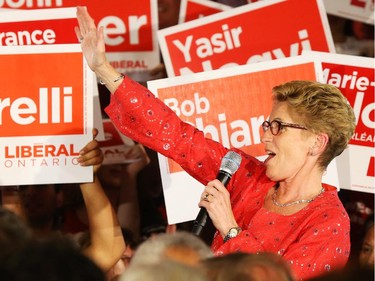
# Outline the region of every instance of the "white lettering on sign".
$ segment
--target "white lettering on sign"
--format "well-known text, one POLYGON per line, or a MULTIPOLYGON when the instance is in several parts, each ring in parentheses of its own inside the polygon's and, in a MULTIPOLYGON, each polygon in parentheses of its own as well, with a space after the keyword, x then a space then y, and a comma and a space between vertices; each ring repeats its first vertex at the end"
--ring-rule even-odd
MULTIPOLYGON (((308 33, 306 29, 298 31, 298 37, 301 41, 294 43, 290 44, 289 50, 289 54, 284 52, 281 48, 277 48, 270 51, 263 52, 262 54, 256 54, 249 57, 246 63, 247 64, 266 61, 269 61, 273 59, 277 59, 296 56, 303 52, 301 50, 311 50, 311 45, 308 37, 308 33)), ((202 61, 202 70, 197 71, 195 72, 208 71, 213 70, 212 64, 210 60, 202 61)), ((191 57, 190 52, 191 44, 187 43, 184 49, 182 50, 186 61, 189 58, 191 62, 191 57)), ((187 67, 180 68, 180 75, 186 75, 194 73, 192 70, 187 67)), ((218 68, 223 68, 237 66, 240 64, 234 62, 230 62, 218 68)))
MULTIPOLYGON (((261 143, 260 129, 261 125, 264 121, 264 116, 255 117, 251 117, 249 122, 245 120, 234 120, 228 123, 225 112, 217 115, 219 123, 218 127, 211 124, 204 124, 204 119, 200 117, 195 118, 195 124, 191 123, 202 131, 212 139, 221 142, 224 146, 240 148, 242 147, 261 143)), ((168 98, 164 100, 164 103, 179 116, 183 116, 188 117, 197 115, 207 114, 210 109, 210 102, 208 98, 200 96, 199 93, 194 93, 193 100, 186 99, 180 102, 174 98, 168 98)))
POLYGON ((199 93, 194 93, 194 101, 188 100, 183 101, 180 106, 177 99, 173 98, 169 98, 164 100, 164 103, 174 111, 179 117, 180 115, 187 116, 191 116, 194 114, 204 114, 208 112, 210 108, 210 105, 209 100, 205 97, 201 97, 200 98, 199 93))
POLYGON ((50 44, 56 43, 55 42, 56 35, 54 31, 50 29, 44 30, 35 30, 30 33, 29 31, 7 32, 0 32, 0 46, 12 46, 33 45, 41 45, 45 43, 50 44))
POLYGON ((371 128, 375 128, 375 123, 373 119, 372 121, 371 115, 375 108, 375 104, 371 103, 367 105, 363 108, 363 104, 365 92, 369 87, 374 87, 375 85, 374 81, 370 81, 369 77, 363 76, 358 76, 358 71, 354 71, 350 74, 330 73, 330 69, 326 68, 323 72, 325 83, 330 84, 339 88, 345 89, 358 90, 356 94, 354 104, 352 105, 356 120, 357 125, 360 119, 366 127, 371 128))
POLYGON ((54 1, 50 0, 0 0, 0 7, 19 8, 24 7, 31 8, 52 7, 58 7, 63 6, 63 0, 58 0, 54 1))
POLYGON ((4 109, 9 108, 9 113, 12 120, 19 125, 27 125, 31 124, 39 117, 39 124, 56 123, 61 123, 61 112, 63 112, 63 123, 71 123, 73 114, 72 91, 72 87, 63 87, 63 97, 60 93, 61 89, 54 86, 49 94, 48 88, 39 88, 39 100, 35 101, 28 97, 21 97, 11 101, 11 98, 0 99, 0 125, 2 125, 3 119, 4 109), (49 102, 49 96, 51 99, 51 107, 48 106, 49 102))
POLYGON ((75 165, 79 165, 78 158, 79 157, 72 157, 71 159, 62 157, 57 157, 59 158, 21 158, 13 160, 14 159, 8 159, 3 162, 0 163, 0 165, 4 166, 6 168, 23 167, 21 168, 30 167, 30 168, 37 167, 55 167, 64 166, 75 165))
POLYGON ((213 140, 220 142, 227 147, 231 147, 240 148, 254 144, 261 144, 260 136, 260 132, 261 124, 265 121, 264 116, 255 117, 251 117, 249 123, 245 120, 234 120, 229 123, 227 122, 225 113, 220 113, 222 114, 218 114, 219 128, 213 125, 205 125, 202 118, 196 118, 195 122, 196 122, 195 126, 200 130, 204 132, 205 136, 209 135, 213 140), (232 133, 229 133, 229 129, 230 129, 232 133))
POLYGON ((129 45, 136 45, 140 44, 140 37, 139 32, 141 27, 147 24, 147 18, 146 14, 141 16, 129 16, 127 26, 121 18, 114 16, 108 16, 103 18, 98 24, 98 26, 102 26, 104 29, 104 39, 106 44, 110 46, 116 46, 122 44, 125 40, 124 35, 129 32, 129 45))
POLYGON ((58 145, 50 144, 33 144, 35 145, 12 146, 4 146, 4 154, 5 158, 15 158, 46 157, 69 156, 78 156, 80 151, 76 151, 73 144, 68 145, 62 144, 58 145))
POLYGON ((356 89, 360 91, 366 91, 368 87, 369 86, 370 86, 374 87, 375 83, 370 81, 368 77, 364 76, 362 76, 358 77, 358 71, 353 71, 351 75, 347 74, 342 75, 339 73, 330 73, 330 70, 331 69, 327 68, 323 70, 323 74, 326 81, 325 82, 340 88, 356 89))
MULTIPOLYGON (((227 50, 232 50, 232 49, 241 47, 240 35, 242 32, 242 27, 238 27, 229 29, 228 25, 226 24, 221 26, 223 32, 215 33, 209 38, 207 37, 202 37, 195 40, 195 44, 197 47, 196 51, 196 55, 200 58, 205 58, 211 56, 215 54, 222 53, 227 50)), ((185 62, 189 62, 192 60, 191 53, 191 49, 194 38, 192 34, 186 37, 185 44, 178 40, 173 40, 173 44, 182 52, 184 56, 185 62)))

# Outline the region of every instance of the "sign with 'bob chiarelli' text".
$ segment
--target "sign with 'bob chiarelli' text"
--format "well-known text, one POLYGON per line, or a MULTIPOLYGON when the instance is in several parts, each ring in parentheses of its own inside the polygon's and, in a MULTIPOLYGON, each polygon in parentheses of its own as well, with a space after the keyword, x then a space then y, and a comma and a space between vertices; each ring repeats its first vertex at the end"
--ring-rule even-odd
POLYGON ((333 0, 323 0, 328 14, 332 14, 341 17, 374 25, 374 0, 339 0, 341 1, 333 0))
POLYGON ((332 36, 322 0, 270 0, 252 3, 158 31, 158 38, 166 69, 169 77, 177 76, 235 66, 272 60, 300 55, 303 49, 328 52, 335 52, 332 36))
MULTIPOLYGON (((74 27, 77 26, 76 7, 73 8, 62 8, 40 9, 27 10, 5 9, 0 9, 1 16, 0 19, 0 47, 9 46, 34 46, 62 44, 78 44, 77 36, 74 31, 74 27)), ((94 127, 98 129, 97 140, 104 139, 104 135, 100 110, 100 105, 98 89, 93 86, 94 111, 99 114, 94 114, 94 127)), ((93 82, 96 87, 96 81, 95 73, 90 74, 95 77, 93 82)))
POLYGON ((179 24, 186 22, 197 19, 227 10, 232 9, 232 7, 230 6, 208 0, 181 0, 180 4, 179 19, 179 24))
MULTIPOLYGON (((227 148, 238 148, 262 161, 266 158, 265 146, 261 143, 262 129, 261 124, 270 117, 272 105, 272 87, 293 80, 317 80, 322 81, 321 63, 313 58, 306 56, 292 57, 254 64, 245 65, 153 81, 148 81, 148 88, 176 113, 182 120, 188 122, 204 133, 205 137, 218 141, 227 148)), ((204 186, 189 175, 177 164, 171 160, 159 154, 159 161, 168 220, 169 223, 176 223, 195 219, 199 211, 198 204, 204 186)), ((329 168, 324 182, 338 186, 337 168, 334 161, 329 168)))
POLYGON ((79 44, 63 44, 61 45, 4 47, 0 48, 0 59, 3 66, 0 70, 0 76, 7 82, 2 84, 0 92, 0 185, 12 185, 87 182, 93 179, 93 167, 81 167, 77 161, 81 149, 92 139, 93 107, 91 94, 93 85, 91 71, 86 64, 79 44))
POLYGON ((356 129, 347 149, 338 160, 340 178, 345 178, 345 182, 341 183, 341 188, 370 193, 375 193, 375 91, 375 79, 374 75, 375 69, 375 61, 373 58, 318 52, 305 52, 317 54, 322 62, 323 71, 325 82, 338 87, 348 100, 354 111, 356 119, 356 129))
MULTIPOLYGON (((5 0, 0 2, 0 8, 15 9, 37 9, 70 8, 78 6, 86 6, 91 16, 95 20, 96 26, 104 26, 104 37, 108 59, 114 68, 123 73, 141 72, 152 69, 160 62, 159 49, 156 36, 156 32, 158 27, 157 1, 151 0, 142 0, 121 2, 114 0, 108 0, 104 3, 98 0, 44 0, 32 1, 30 0, 18 1, 5 0)), ((75 43, 77 40, 73 29, 69 24, 65 28, 65 32, 74 36, 75 43)), ((77 25, 76 18, 74 25, 77 25)))

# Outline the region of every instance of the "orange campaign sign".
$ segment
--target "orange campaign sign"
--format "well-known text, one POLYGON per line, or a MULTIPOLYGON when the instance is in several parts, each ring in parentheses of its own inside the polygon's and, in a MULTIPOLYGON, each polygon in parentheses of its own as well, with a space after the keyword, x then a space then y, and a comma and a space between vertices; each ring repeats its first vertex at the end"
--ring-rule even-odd
MULTIPOLYGON (((0 46, 35 46, 61 44, 79 44, 73 27, 77 26, 76 11, 76 7, 73 8, 63 8, 41 9, 24 10, 8 9, 1 10, 0 27, 0 46)), ((96 114, 94 119, 95 125, 99 132, 97 138, 98 139, 104 138, 101 116, 100 114, 96 114)), ((96 111, 100 113, 100 107, 97 87, 93 87, 94 106, 96 111)), ((96 86, 96 78, 94 82, 96 86)), ((91 74, 95 77, 94 73, 91 74)))
MULTIPOLYGON (((159 53, 159 49, 156 36, 156 32, 158 27, 157 8, 157 1, 149 0, 126 1, 126 4, 115 0, 108 0, 104 3, 97 0, 58 0, 54 1, 16 1, 0 1, 0 8, 17 9, 39 9, 70 8, 74 10, 75 16, 76 6, 86 6, 90 14, 94 18, 96 25, 104 27, 104 33, 106 48, 110 62, 118 71, 125 73, 136 71, 145 71, 153 68, 160 62, 159 53)), ((76 18, 73 22, 66 21, 65 31, 69 36, 73 36, 74 42, 78 42, 74 32, 74 28, 77 24, 76 18)))
POLYGON ((256 2, 211 15, 203 18, 181 24, 158 31, 157 35, 167 72, 169 77, 184 75, 217 69, 272 60, 300 55, 303 50, 312 50, 328 52, 335 52, 334 46, 324 6, 321 0, 270 0, 256 2))
POLYGON ((6 67, 0 68, 0 75, 7 83, 2 84, 0 94, 0 185, 8 185, 80 182, 92 180, 92 168, 80 167, 77 161, 80 149, 92 139, 92 79, 79 45, 67 44, 65 45, 5 47, 0 48, 1 63, 6 67))
POLYGON ((59 53, 43 54, 23 54, 2 56, 1 61, 3 65, 12 66, 17 75, 10 73, 9 67, 4 67, 0 69, 0 77, 7 77, 7 84, 1 86, 2 91, 0 105, 1 110, 0 121, 0 137, 30 136, 83 134, 84 132, 83 87, 83 74, 82 53, 70 53, 65 56, 59 53), (56 76, 56 69, 65 74, 56 76), (20 77, 28 77, 22 80, 20 84, 20 77))
POLYGON ((181 0, 180 5, 179 23, 187 22, 193 20, 217 13, 222 11, 231 9, 232 7, 209 0, 181 0))
MULTIPOLYGON (((340 160, 346 163, 346 170, 339 171, 340 175, 349 177, 341 185, 342 188, 371 193, 375 193, 375 168, 374 164, 375 154, 374 148, 375 144, 375 79, 374 75, 375 71, 375 60, 372 58, 320 52, 305 52, 316 54, 322 62, 323 71, 325 82, 333 85, 339 88, 346 97, 353 108, 356 118, 356 130, 350 142, 349 147, 340 160)), ((345 169, 343 162, 340 166, 345 169)))
MULTIPOLYGON (((292 80, 301 79, 322 81, 321 63, 311 56, 297 56, 272 61, 223 69, 152 81, 148 81, 148 88, 176 113, 181 119, 192 124, 204 133, 206 137, 220 142, 227 148, 238 148, 262 160, 267 157, 261 139, 262 134, 261 125, 263 121, 268 119, 272 107, 271 92, 273 86, 292 80)), ((166 203, 168 222, 173 223, 194 220, 199 210, 197 206, 203 186, 185 172, 174 162, 159 154, 159 162, 162 179, 164 198, 166 203)), ((333 178, 326 178, 325 182, 338 186, 337 170, 334 166, 327 175, 333 178)))

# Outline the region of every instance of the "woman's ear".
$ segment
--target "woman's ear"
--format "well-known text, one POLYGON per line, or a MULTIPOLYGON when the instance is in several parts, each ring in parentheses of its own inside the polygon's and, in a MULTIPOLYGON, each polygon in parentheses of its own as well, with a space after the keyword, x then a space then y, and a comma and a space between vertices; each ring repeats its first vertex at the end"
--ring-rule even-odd
POLYGON ((327 145, 329 140, 329 136, 325 133, 320 133, 316 135, 316 137, 315 141, 313 145, 310 149, 310 155, 314 156, 320 154, 325 151, 327 145))

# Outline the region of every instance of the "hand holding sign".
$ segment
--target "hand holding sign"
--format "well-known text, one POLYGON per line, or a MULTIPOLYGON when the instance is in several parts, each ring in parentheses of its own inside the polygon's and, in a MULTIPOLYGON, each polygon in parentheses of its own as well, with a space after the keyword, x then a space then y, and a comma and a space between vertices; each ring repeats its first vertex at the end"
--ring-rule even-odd
POLYGON ((92 131, 93 135, 93 140, 91 141, 84 147, 80 150, 80 155, 78 159, 78 163, 79 162, 81 166, 88 166, 93 165, 94 167, 94 174, 98 170, 100 166, 103 161, 103 154, 99 146, 99 143, 95 139, 98 133, 98 130, 94 128, 92 131))

